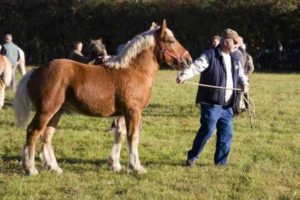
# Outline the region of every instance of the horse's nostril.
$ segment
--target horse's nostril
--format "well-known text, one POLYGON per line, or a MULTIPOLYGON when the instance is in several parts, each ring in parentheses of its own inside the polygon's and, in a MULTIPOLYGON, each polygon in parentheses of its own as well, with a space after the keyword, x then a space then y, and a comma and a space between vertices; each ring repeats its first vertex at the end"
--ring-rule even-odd
POLYGON ((183 68, 187 68, 189 65, 187 59, 183 59, 182 62, 182 66, 183 68))
POLYGON ((192 62, 192 59, 188 58, 187 60, 186 58, 186 64, 187 62, 188 66, 190 66, 192 62))

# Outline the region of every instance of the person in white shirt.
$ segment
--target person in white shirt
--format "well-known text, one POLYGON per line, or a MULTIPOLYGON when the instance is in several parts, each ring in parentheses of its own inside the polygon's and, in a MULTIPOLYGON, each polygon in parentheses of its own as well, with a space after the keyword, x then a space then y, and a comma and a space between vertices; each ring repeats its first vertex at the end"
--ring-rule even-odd
POLYGON ((233 131, 232 130, 232 122, 234 114, 233 109, 237 95, 237 91, 231 88, 237 88, 237 83, 241 84, 244 92, 248 92, 248 80, 243 71, 239 54, 234 49, 235 44, 239 42, 239 36, 237 32, 229 28, 224 30, 221 36, 220 44, 216 48, 211 48, 204 53, 192 63, 190 67, 181 72, 176 79, 177 83, 183 83, 188 79, 201 74, 200 83, 219 87, 230 88, 232 89, 227 89, 204 87, 199 85, 196 100, 201 106, 201 125, 194 140, 192 148, 187 154, 187 158, 186 162, 187 166, 194 166, 207 141, 211 136, 216 128, 217 132, 216 150, 214 156, 214 161, 215 165, 226 165, 231 145, 233 131))

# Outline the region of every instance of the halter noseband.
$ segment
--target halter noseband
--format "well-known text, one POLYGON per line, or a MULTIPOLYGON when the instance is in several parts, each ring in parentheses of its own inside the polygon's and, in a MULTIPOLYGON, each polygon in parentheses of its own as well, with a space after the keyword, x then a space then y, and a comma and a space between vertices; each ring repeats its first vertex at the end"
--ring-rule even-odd
POLYGON ((178 63, 182 63, 183 62, 183 58, 187 53, 188 55, 188 51, 186 50, 180 55, 178 55, 174 52, 172 52, 161 43, 163 42, 158 42, 160 41, 156 38, 158 44, 161 52, 164 56, 165 58, 166 56, 166 54, 175 59, 175 61, 176 59, 178 63))

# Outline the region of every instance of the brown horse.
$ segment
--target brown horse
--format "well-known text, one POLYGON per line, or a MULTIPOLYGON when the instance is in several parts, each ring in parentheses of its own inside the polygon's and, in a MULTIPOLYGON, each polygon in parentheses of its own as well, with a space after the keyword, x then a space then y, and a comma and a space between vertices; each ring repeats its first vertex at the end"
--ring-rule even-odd
POLYGON ((121 166, 119 161, 122 142, 126 134, 129 148, 129 160, 128 169, 139 173, 146 172, 139 159, 138 147, 141 117, 142 111, 149 103, 153 81, 159 69, 159 63, 164 62, 176 69, 182 69, 189 66, 192 60, 190 55, 186 49, 177 41, 172 33, 167 27, 165 19, 162 26, 152 25, 151 29, 135 37, 123 49, 119 54, 103 64, 103 67, 95 67, 64 59, 53 60, 45 66, 29 72, 22 79, 18 88, 14 104, 17 123, 25 122, 30 110, 30 101, 34 106, 36 112, 31 122, 28 126, 27 131, 26 142, 24 146, 22 158, 22 164, 27 174, 34 175, 38 173, 35 167, 35 148, 36 142, 41 136, 42 144, 42 159, 44 163, 44 168, 61 174, 62 170, 58 165, 51 144, 51 140, 63 109, 70 108, 84 114, 94 116, 123 116, 117 119, 118 128, 115 134, 114 142, 109 160, 110 167, 115 171, 121 171, 121 166))
POLYGON ((5 87, 10 85, 12 78, 12 67, 10 61, 4 56, 0 54, 0 109, 4 106, 5 94, 5 87))

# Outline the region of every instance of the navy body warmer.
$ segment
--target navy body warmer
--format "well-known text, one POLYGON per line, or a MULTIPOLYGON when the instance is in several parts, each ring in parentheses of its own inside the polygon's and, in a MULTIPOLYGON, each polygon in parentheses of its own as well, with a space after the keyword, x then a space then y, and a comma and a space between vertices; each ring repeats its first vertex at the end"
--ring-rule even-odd
MULTIPOLYGON (((213 48, 206 51, 205 54, 207 55, 209 62, 209 67, 204 70, 201 74, 200 80, 199 84, 209 84, 207 85, 226 87, 226 81, 227 77, 226 70, 223 60, 223 57, 220 48, 216 47, 218 48, 213 48)), ((200 86, 198 88, 196 99, 196 103, 205 103, 223 105, 223 106, 230 105, 232 106, 236 100, 236 96, 237 91, 233 91, 233 95, 229 103, 225 101, 225 94, 226 90, 224 89, 212 88, 200 86)), ((239 76, 239 67, 240 57, 236 51, 230 54, 231 58, 232 68, 233 87, 236 88, 238 82, 239 76)))

